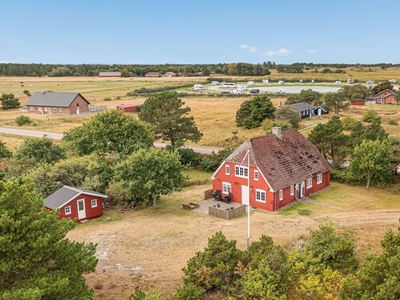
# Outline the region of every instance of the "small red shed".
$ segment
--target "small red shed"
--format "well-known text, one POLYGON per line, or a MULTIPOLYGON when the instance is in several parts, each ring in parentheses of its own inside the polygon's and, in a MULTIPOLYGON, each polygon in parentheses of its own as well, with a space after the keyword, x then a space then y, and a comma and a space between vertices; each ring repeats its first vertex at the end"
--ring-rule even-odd
POLYGON ((273 134, 250 139, 244 143, 228 157, 224 161, 212 176, 213 191, 219 190, 222 197, 230 195, 232 202, 253 206, 263 210, 274 211, 298 199, 314 193, 330 184, 330 166, 314 145, 309 141, 296 129, 292 129, 282 132, 280 127, 273 127, 273 134))
POLYGON ((351 105, 354 106, 361 106, 365 105, 365 99, 353 99, 355 100, 351 100, 351 105))
POLYGON ((108 196, 104 194, 89 190, 64 185, 63 187, 44 199, 45 208, 53 210, 58 209, 60 210, 59 216, 59 220, 63 218, 77 219, 78 222, 99 217, 103 215, 103 198, 108 198, 108 196))
POLYGON ((138 105, 136 104, 119 104, 121 105, 117 105, 116 108, 118 111, 129 112, 138 112, 138 105))

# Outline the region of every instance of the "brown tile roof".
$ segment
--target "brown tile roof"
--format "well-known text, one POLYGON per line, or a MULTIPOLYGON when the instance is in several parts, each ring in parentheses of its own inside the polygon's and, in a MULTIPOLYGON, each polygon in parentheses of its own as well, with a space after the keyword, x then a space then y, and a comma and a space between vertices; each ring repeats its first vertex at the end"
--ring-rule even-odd
MULTIPOLYGON (((240 164, 247 150, 250 149, 250 165, 257 166, 273 190, 276 191, 287 187, 330 170, 330 166, 314 145, 310 142, 299 132, 295 129, 291 129, 282 133, 280 138, 273 134, 250 139, 243 144, 228 157, 225 161, 240 164)), ((242 165, 247 165, 247 160, 242 165)))
POLYGON ((158 76, 161 74, 158 72, 148 72, 144 75, 147 76, 158 76))
POLYGON ((375 97, 379 97, 380 99, 380 97, 384 98, 388 96, 392 95, 396 96, 397 94, 394 92, 388 89, 386 89, 376 94, 375 97), (381 97, 381 94, 385 94, 383 95, 381 97), (389 94, 386 94, 387 93, 389 94))

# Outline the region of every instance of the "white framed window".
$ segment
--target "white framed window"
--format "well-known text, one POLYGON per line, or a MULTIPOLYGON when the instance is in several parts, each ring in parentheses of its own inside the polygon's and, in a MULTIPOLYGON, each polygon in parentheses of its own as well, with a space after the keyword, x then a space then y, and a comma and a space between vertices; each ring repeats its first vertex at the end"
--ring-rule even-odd
POLYGON ((239 166, 235 166, 235 176, 239 177, 243 177, 247 178, 248 176, 248 167, 239 166))
POLYGON ((30 107, 30 111, 34 111, 34 107, 30 107))
POLYGON ((65 215, 71 214, 71 206, 66 206, 65 209, 65 215))
POLYGON ((258 182, 259 174, 258 170, 255 170, 254 173, 254 180, 257 180, 258 182))
POLYGON ((91 202, 91 207, 93 208, 97 207, 97 199, 92 199, 91 202))
POLYGON ((290 195, 294 195, 294 185, 291 185, 290 188, 290 195))
POLYGON ((38 111, 42 112, 42 107, 38 107, 38 111))
POLYGON ((222 182, 222 192, 223 194, 227 194, 231 193, 231 184, 226 182, 222 182))
POLYGON ((59 108, 59 112, 62 112, 62 108, 59 108))
POLYGON ((228 175, 230 174, 230 167, 231 166, 227 165, 225 167, 225 174, 228 175))
POLYGON ((321 184, 322 182, 322 174, 318 174, 317 177, 317 184, 321 184))
POLYGON ((280 201, 283 200, 283 190, 279 190, 279 199, 280 201))
POLYGON ((307 181, 306 185, 307 189, 312 187, 312 178, 308 178, 307 181))
POLYGON ((266 201, 266 192, 263 190, 256 189, 256 200, 257 202, 261 202, 265 203, 266 201))

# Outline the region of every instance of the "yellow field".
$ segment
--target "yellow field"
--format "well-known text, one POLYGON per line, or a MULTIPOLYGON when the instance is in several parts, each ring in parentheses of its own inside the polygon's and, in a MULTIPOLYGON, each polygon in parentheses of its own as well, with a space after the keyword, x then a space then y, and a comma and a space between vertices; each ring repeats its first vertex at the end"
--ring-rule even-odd
MULTIPOLYGON (((22 107, 29 97, 22 93, 26 89, 32 94, 37 91, 48 91, 79 92, 93 105, 104 105, 113 110, 117 104, 128 103, 142 104, 147 98, 143 97, 127 97, 127 93, 142 87, 158 87, 168 85, 176 85, 188 83, 204 82, 206 77, 146 78, 119 78, 107 79, 96 77, 72 77, 50 78, 20 77, 0 77, 0 90, 4 93, 12 93, 21 100, 22 107), (106 102, 106 98, 111 99, 106 102)), ((231 146, 235 147, 249 138, 265 134, 261 128, 250 130, 236 127, 235 119, 237 111, 243 101, 248 100, 251 96, 238 98, 232 97, 216 97, 211 95, 207 97, 186 97, 182 100, 191 108, 196 124, 204 135, 198 145, 220 148, 231 146), (238 139, 232 141, 233 131, 238 131, 238 139)), ((0 111, 0 127, 11 127, 62 133, 90 119, 94 114, 74 116, 41 115, 35 114, 28 114, 34 121, 33 125, 19 127, 14 123, 15 118, 21 114, 17 108, 13 110, 0 111)), ((374 105, 370 106, 352 108, 339 116, 351 115, 359 119, 364 111, 369 108, 377 110, 382 117, 384 127, 391 135, 400 135, 398 126, 387 125, 388 119, 394 119, 400 122, 400 106, 382 106, 374 105)), ((306 136, 318 122, 326 122, 331 115, 300 122, 306 136)), ((8 147, 13 151, 22 141, 21 137, 0 135, 1 139, 6 142, 8 147)), ((287 99, 280 97, 272 97, 272 101, 275 106, 287 99)), ((381 76, 394 77, 392 69, 387 75, 384 70, 375 73, 381 76)), ((345 74, 324 74, 329 75, 347 75, 345 74)), ((288 76, 283 73, 278 76, 288 76)), ((291 74, 292 77, 299 74, 291 74)), ((239 79, 243 81, 244 77, 239 79)))

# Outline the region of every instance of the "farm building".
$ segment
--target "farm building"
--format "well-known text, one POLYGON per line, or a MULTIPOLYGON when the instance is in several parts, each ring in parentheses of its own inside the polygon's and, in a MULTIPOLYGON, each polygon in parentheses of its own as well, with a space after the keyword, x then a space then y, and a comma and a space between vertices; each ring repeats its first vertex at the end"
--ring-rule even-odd
POLYGON ((89 190, 82 189, 64 185, 63 187, 44 199, 44 205, 46 209, 54 210, 59 209, 60 211, 59 216, 59 220, 64 218, 77 219, 78 222, 99 217, 103 215, 103 198, 107 198, 108 196, 104 194, 89 190))
POLYGON ((386 89, 375 95, 374 100, 375 103, 378 104, 397 104, 396 98, 397 94, 394 92, 388 89, 386 89))
POLYGON ((119 104, 121 105, 117 105, 116 108, 117 110, 125 112, 138 112, 139 106, 136 104, 119 104))
POLYGON ((274 211, 301 198, 312 194, 330 185, 330 166, 314 145, 295 129, 282 132, 280 127, 274 127, 272 134, 247 140, 227 158, 222 163, 212 177, 213 191, 219 191, 222 197, 230 195, 232 202, 253 206, 268 211, 274 211))
POLYGON ((302 119, 311 118, 311 117, 315 117, 316 115, 315 111, 317 107, 316 107, 305 102, 300 102, 302 103, 297 103, 289 105, 290 106, 298 110, 302 119))
POLYGON ((121 72, 100 72, 99 75, 99 77, 121 77, 121 72))
POLYGON ((350 103, 353 106, 364 106, 365 104, 365 99, 353 99, 355 100, 351 100, 350 103))
POLYGON ((74 115, 78 115, 82 113, 89 113, 89 103, 80 93, 62 92, 35 92, 28 100, 26 103, 27 109, 29 113, 50 114, 74 115))
POLYGON ((148 77, 158 77, 162 75, 158 72, 148 72, 143 76, 148 77))
POLYGON ((162 77, 176 77, 177 76, 176 73, 172 72, 167 72, 163 74, 162 77))

